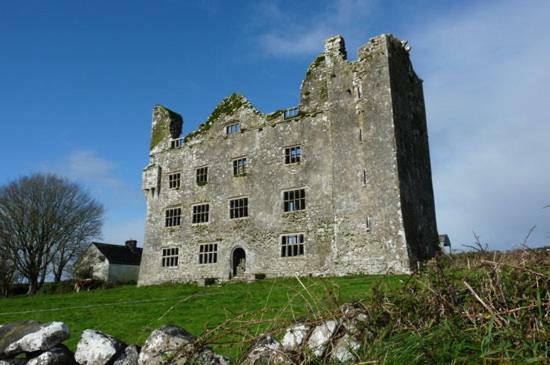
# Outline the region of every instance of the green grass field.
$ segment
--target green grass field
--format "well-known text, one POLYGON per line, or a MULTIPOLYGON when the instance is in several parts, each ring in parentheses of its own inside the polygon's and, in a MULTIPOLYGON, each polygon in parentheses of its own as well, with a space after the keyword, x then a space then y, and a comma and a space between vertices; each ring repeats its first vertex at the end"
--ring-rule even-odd
MULTIPOLYGON (((99 330, 112 335, 129 344, 142 345, 152 330, 169 323, 179 325, 195 335, 199 335, 227 320, 242 316, 243 320, 261 320, 262 324, 252 329, 258 331, 266 330, 273 318, 278 322, 306 316, 321 308, 331 308, 348 301, 367 298, 375 285, 391 290, 399 288, 406 276, 354 276, 342 278, 301 278, 302 283, 296 279, 276 279, 247 283, 228 283, 221 286, 203 287, 187 284, 176 284, 144 287, 124 286, 111 289, 100 289, 88 292, 61 294, 39 294, 33 297, 21 296, 0 300, 0 324, 23 319, 31 319, 44 322, 57 320, 65 322, 73 333, 66 343, 74 351, 82 330, 90 328, 99 330)), ((213 344, 215 350, 235 358, 244 346, 213 344)))

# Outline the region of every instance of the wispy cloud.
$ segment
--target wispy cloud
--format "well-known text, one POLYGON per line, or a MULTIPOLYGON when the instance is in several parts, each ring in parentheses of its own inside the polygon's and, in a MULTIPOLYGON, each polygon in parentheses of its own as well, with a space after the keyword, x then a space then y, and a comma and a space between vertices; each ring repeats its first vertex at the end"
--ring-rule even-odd
POLYGON ((64 169, 65 174, 69 177, 77 180, 86 182, 92 185, 106 186, 111 188, 118 189, 122 187, 123 185, 122 181, 116 177, 115 172, 116 167, 114 163, 99 156, 98 156, 96 152, 88 150, 79 150, 71 153, 65 162, 66 167, 64 169))
POLYGON ((131 186, 119 176, 116 163, 104 158, 92 150, 74 150, 64 158, 54 163, 43 163, 41 170, 53 172, 77 182, 86 188, 90 190, 91 194, 105 206, 106 210, 102 239, 108 242, 121 244, 126 240, 132 238, 142 242, 144 237, 145 207, 143 196, 138 185, 131 186))
POLYGON ((543 1, 531 1, 527 3, 499 1, 478 3, 459 14, 450 14, 429 25, 412 32, 409 36, 415 49, 413 58, 424 80, 431 146, 439 230, 447 233, 459 243, 471 242, 473 229, 497 249, 519 244, 532 225, 538 226, 530 241, 539 245, 549 239, 550 211, 541 209, 550 199, 550 171, 548 159, 550 155, 550 112, 547 106, 550 93, 550 74, 547 69, 550 62, 550 31, 547 20, 550 15, 550 3, 543 1))
POLYGON ((327 2, 323 8, 319 11, 307 16, 301 12, 288 7, 283 9, 278 2, 263 2, 259 9, 260 16, 265 21, 269 20, 268 30, 259 34, 258 41, 262 49, 269 55, 283 57, 307 55, 320 51, 324 39, 336 34, 346 33, 347 39, 353 39, 358 32, 363 33, 365 29, 360 29, 354 26, 356 20, 363 19, 371 10, 373 1, 349 0, 339 0, 332 2, 327 2))

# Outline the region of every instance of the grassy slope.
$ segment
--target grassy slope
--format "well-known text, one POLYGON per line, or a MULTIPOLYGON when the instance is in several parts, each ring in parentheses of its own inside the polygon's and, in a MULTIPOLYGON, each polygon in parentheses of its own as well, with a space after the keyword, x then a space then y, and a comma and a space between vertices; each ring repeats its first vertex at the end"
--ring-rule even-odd
MULTIPOLYGON (((356 276, 352 277, 323 279, 317 278, 302 278, 304 286, 309 290, 304 290, 302 285, 297 279, 276 279, 250 283, 231 283, 218 287, 198 287, 194 285, 176 284, 136 288, 129 286, 78 293, 50 295, 42 294, 31 297, 17 297, 6 299, 0 299, 0 324, 21 319, 32 319, 45 322, 56 320, 66 322, 73 334, 66 344, 74 350, 82 330, 91 328, 103 331, 129 343, 143 344, 150 332, 164 324, 170 323, 179 325, 196 335, 240 314, 268 308, 271 310, 262 315, 263 321, 270 318, 289 319, 306 315, 309 308, 318 306, 323 308, 333 306, 338 303, 328 303, 335 298, 340 302, 366 298, 373 286, 380 284, 389 289, 395 289, 401 287, 403 277, 395 276, 356 276), (285 307, 290 303, 292 307, 285 307)), ((221 348, 214 345, 214 349, 234 357, 238 354, 239 348, 235 346, 221 348)), ((258 313, 244 317, 257 319, 258 313)))

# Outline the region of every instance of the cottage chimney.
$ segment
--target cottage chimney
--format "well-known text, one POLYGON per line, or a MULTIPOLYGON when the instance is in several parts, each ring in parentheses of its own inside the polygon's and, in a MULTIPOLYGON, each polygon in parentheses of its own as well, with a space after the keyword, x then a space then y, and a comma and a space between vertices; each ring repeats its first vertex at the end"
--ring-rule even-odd
POLYGON ((125 242, 125 246, 129 248, 131 252, 135 252, 136 250, 137 245, 137 241, 135 240, 128 240, 125 242))

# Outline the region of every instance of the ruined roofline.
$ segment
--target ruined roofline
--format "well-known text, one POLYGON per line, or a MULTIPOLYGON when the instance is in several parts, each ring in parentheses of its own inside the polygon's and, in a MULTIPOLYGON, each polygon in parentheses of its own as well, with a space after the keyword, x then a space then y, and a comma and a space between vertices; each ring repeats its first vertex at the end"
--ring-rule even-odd
MULTIPOLYGON (((300 86, 300 99, 297 106, 302 112, 303 102, 301 95, 304 84, 310 74, 314 72, 318 67, 327 67, 327 60, 336 58, 351 64, 356 62, 360 62, 364 60, 366 55, 371 52, 371 48, 373 43, 382 38, 401 46, 405 51, 410 52, 410 47, 406 41, 402 41, 391 34, 383 34, 370 38, 369 41, 357 49, 357 61, 348 61, 344 37, 340 35, 335 35, 330 37, 325 40, 323 50, 309 65, 300 86)), ((184 136, 180 135, 179 138, 183 138, 185 143, 189 142, 197 136, 209 130, 213 124, 223 115, 231 115, 243 107, 250 109, 256 114, 260 115, 268 122, 278 119, 288 108, 278 109, 269 113, 263 113, 242 94, 233 92, 220 101, 204 122, 200 123, 196 129, 188 133, 184 136)), ((179 114, 159 104, 154 107, 160 107, 182 118, 179 114)))

